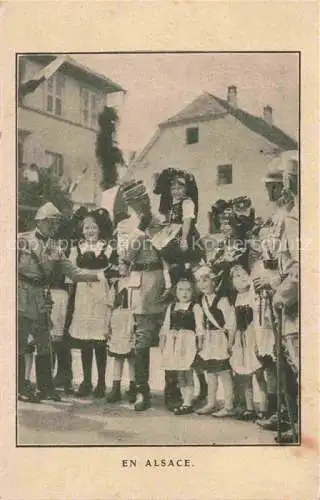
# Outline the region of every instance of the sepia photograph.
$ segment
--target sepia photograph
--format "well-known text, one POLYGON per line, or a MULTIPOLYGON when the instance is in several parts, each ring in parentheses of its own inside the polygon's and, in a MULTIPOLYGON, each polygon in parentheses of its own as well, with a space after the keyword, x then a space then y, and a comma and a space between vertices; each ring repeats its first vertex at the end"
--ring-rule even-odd
POLYGON ((264 446, 298 446, 301 440, 300 379, 300 52, 151 52, 16 53, 16 178, 17 186, 16 345, 16 446, 21 447, 264 446))

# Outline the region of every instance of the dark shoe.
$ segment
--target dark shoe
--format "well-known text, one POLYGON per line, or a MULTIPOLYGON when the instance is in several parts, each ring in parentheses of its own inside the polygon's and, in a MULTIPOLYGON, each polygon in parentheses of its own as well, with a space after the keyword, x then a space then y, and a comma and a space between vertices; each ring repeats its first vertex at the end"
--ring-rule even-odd
POLYGON ((174 411, 174 409, 182 405, 182 396, 180 390, 177 386, 173 385, 175 386, 170 387, 170 386, 165 387, 164 393, 165 399, 165 404, 168 410, 170 411, 174 411))
POLYGON ((246 410, 239 414, 238 414, 236 418, 241 421, 252 421, 256 420, 256 415, 255 411, 246 410))
POLYGON ((22 402, 37 403, 41 403, 41 398, 40 398, 38 393, 32 388, 34 387, 28 387, 27 383, 24 389, 24 390, 19 393, 18 394, 18 400, 22 402))
POLYGON ((103 398, 105 395, 105 391, 106 389, 105 385, 99 384, 98 383, 95 389, 94 388, 93 394, 94 398, 103 398))
POLYGON ((62 401, 60 395, 54 390, 50 390, 52 391, 40 391, 37 393, 38 397, 42 400, 48 400, 57 402, 61 402, 62 401))
POLYGON ((127 399, 128 397, 128 402, 132 404, 135 403, 136 399, 137 392, 136 387, 136 383, 131 381, 129 385, 129 389, 126 391, 127 399))
MULTIPOLYGON (((277 414, 273 414, 269 419, 257 420, 256 422, 259 427, 266 430, 277 431, 278 425, 278 419, 277 414)), ((284 431, 289 429, 290 425, 286 420, 282 419, 280 421, 280 429, 284 431)))
POLYGON ((24 386, 25 384, 25 389, 27 392, 30 391, 34 393, 36 390, 36 385, 29 380, 25 380, 24 386))
POLYGON ((180 407, 174 409, 173 413, 178 416, 193 413, 193 408, 190 404, 190 406, 185 405, 181 405, 180 407))
POLYGON ((200 394, 195 398, 193 399, 192 403, 195 408, 199 408, 205 405, 206 403, 206 396, 200 394))
POLYGON ((121 401, 122 397, 121 396, 121 392, 120 388, 121 386, 121 382, 119 381, 113 381, 113 385, 111 390, 109 394, 107 396, 107 402, 111 403, 115 403, 121 401))
POLYGON ((86 383, 87 382, 82 382, 76 392, 76 396, 79 397, 86 397, 90 395, 92 391, 92 384, 86 383))
POLYGON ((64 388, 65 384, 65 377, 63 375, 58 373, 55 377, 54 376, 53 383, 55 388, 64 388))
POLYGON ((275 438, 275 442, 277 442, 279 444, 297 444, 299 441, 297 431, 296 433, 296 437, 294 440, 293 434, 291 428, 290 430, 286 432, 281 435, 280 439, 279 441, 277 435, 275 438))
POLYGON ((141 393, 138 393, 134 407, 135 411, 144 411, 151 407, 150 400, 150 399, 141 393))
POLYGON ((75 393, 75 391, 74 390, 71 382, 65 382, 64 387, 64 394, 67 395, 74 395, 75 393))

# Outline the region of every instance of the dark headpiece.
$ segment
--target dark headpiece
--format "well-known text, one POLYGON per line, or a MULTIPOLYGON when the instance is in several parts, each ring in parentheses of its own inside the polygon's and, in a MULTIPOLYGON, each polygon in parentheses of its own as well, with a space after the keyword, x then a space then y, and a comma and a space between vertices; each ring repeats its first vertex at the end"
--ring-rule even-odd
POLYGON ((211 221, 211 225, 210 232, 219 232, 222 218, 226 218, 230 220, 233 214, 231 201, 227 201, 223 199, 218 199, 212 206, 210 216, 211 221))
POLYGON ((193 175, 183 170, 176 169, 171 167, 164 170, 159 174, 155 182, 153 193, 161 195, 160 199, 159 212, 164 215, 167 215, 170 210, 172 205, 171 186, 174 181, 178 179, 183 180, 186 187, 186 196, 192 199, 195 206, 195 217, 197 220, 198 210, 198 190, 195 178, 193 175))
POLYGON ((113 232, 113 226, 108 211, 102 208, 97 209, 90 211, 85 207, 80 207, 74 214, 73 218, 78 227, 78 233, 80 233, 82 224, 85 218, 89 217, 93 219, 96 223, 99 228, 100 232, 100 239, 109 239, 113 232))
POLYGON ((195 281, 193 273, 191 269, 180 268, 182 267, 178 265, 173 265, 170 271, 172 283, 173 286, 177 285, 178 282, 182 280, 189 281, 192 283, 195 281))

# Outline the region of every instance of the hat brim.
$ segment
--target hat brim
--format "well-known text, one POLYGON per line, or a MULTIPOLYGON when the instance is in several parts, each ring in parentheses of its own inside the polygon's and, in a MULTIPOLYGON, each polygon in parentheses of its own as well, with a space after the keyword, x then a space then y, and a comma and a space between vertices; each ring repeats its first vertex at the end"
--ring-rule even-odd
POLYGON ((57 215, 35 217, 36 222, 37 221, 44 220, 62 220, 64 218, 62 214, 55 214, 57 215))

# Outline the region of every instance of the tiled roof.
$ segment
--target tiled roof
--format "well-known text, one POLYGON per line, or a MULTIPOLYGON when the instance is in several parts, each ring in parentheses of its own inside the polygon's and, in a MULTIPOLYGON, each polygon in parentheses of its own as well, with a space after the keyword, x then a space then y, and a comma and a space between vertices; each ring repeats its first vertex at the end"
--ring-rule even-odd
MULTIPOLYGON (((83 81, 106 93, 119 92, 125 92, 125 90, 118 84, 109 79, 104 75, 97 72, 68 55, 62 67, 65 73, 83 81)), ((28 53, 19 57, 25 57, 41 64, 46 65, 53 61, 58 56, 51 54, 39 54, 28 53)))
POLYGON ((209 118, 213 118, 227 114, 226 111, 222 105, 208 93, 204 93, 196 98, 181 111, 164 122, 160 124, 160 128, 170 125, 179 124, 182 122, 187 121, 209 118))
POLYGON ((208 93, 204 93, 193 101, 177 114, 160 124, 160 128, 164 128, 183 123, 194 121, 208 120, 221 117, 229 113, 241 122, 245 126, 249 129, 265 138, 282 149, 286 150, 297 149, 298 145, 296 141, 274 125, 268 124, 263 118, 257 117, 243 110, 229 106, 227 101, 208 93))

